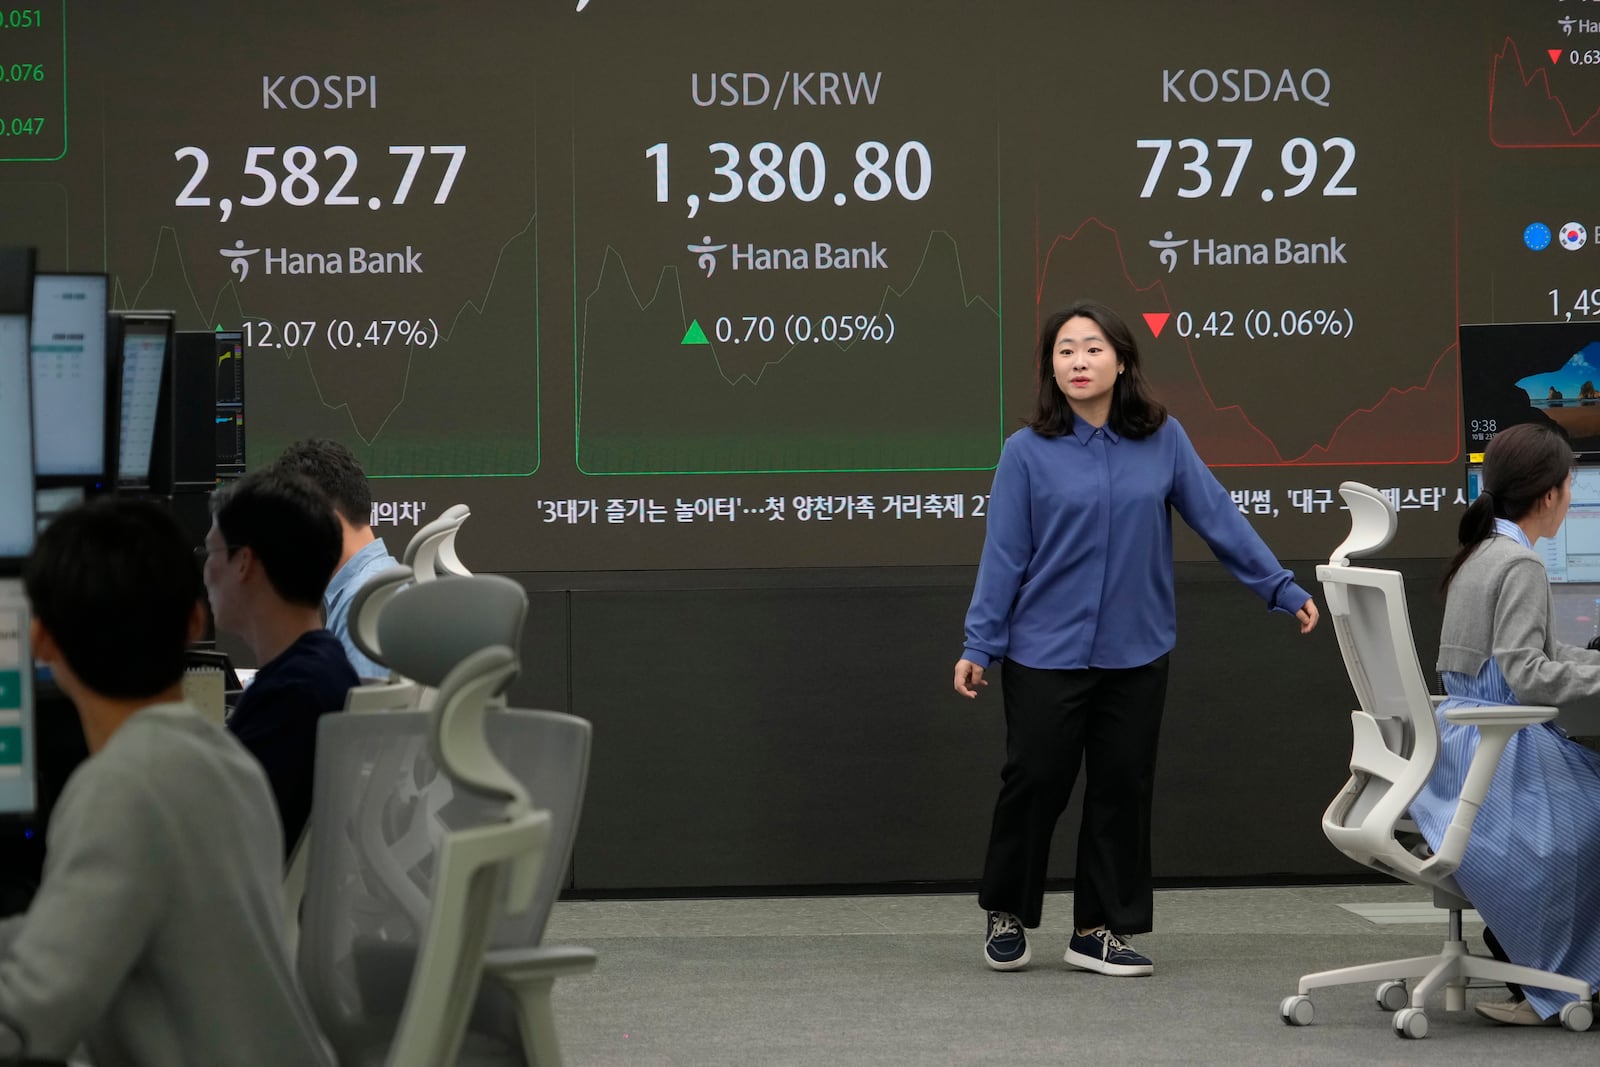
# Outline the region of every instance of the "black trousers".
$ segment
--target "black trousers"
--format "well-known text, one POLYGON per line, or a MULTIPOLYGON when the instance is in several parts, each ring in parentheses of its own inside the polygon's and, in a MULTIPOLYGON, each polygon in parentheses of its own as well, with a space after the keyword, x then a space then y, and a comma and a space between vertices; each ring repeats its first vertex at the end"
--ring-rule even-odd
POLYGON ((1007 731, 1006 756, 979 896, 982 908, 1013 913, 1028 929, 1039 926, 1050 845, 1057 824, 1070 799, 1080 766, 1087 771, 1074 886, 1074 922, 1079 929, 1105 925, 1118 934, 1133 935, 1151 930, 1153 917, 1150 829, 1157 742, 1168 677, 1167 655, 1145 666, 1125 669, 1042 670, 1004 661, 1001 675, 1007 731))

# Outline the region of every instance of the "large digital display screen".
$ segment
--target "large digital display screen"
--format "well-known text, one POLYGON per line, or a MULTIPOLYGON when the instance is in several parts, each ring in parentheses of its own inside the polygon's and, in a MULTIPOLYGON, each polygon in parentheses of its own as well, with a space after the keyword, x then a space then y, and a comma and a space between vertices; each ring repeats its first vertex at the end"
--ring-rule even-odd
MULTIPOLYGON (((179 330, 239 330, 246 405, 227 431, 254 467, 304 436, 343 440, 376 479, 378 532, 399 536, 458 502, 474 510, 461 549, 488 571, 970 564, 977 560, 994 463, 1033 404, 1037 323, 1070 300, 1095 297, 1118 309, 1136 332, 1147 376, 1237 504, 1283 559, 1322 559, 1346 532, 1336 486, 1352 477, 1395 492, 1403 507, 1399 553, 1443 555, 1453 543, 1466 459, 1458 324, 1600 322, 1600 245, 1590 148, 1600 148, 1600 10, 1546 0, 1245 4, 1050 2, 880 4, 526 0, 141 5, 138 16, 47 0, 5 39, 31 77, 9 84, 0 167, 0 239, 38 246, 40 267, 107 269, 115 307, 174 307, 179 330)), ((1179 554, 1210 556, 1195 538, 1179 554)))

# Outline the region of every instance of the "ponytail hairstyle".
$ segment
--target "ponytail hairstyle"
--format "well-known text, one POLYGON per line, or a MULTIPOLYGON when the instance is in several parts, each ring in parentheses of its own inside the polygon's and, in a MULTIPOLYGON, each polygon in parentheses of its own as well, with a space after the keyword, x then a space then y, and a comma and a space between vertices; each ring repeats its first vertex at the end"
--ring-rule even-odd
POLYGON ((1057 334, 1071 318, 1084 317, 1097 323, 1123 366, 1123 372, 1115 378, 1107 424, 1117 435, 1137 439, 1147 437, 1158 430, 1168 415, 1165 407, 1157 400, 1141 369, 1139 352, 1134 336, 1120 316, 1107 306, 1093 301, 1080 301, 1049 316, 1042 325, 1037 348, 1037 396, 1035 410, 1027 425, 1042 436, 1055 438, 1072 431, 1074 415, 1055 378, 1053 360, 1057 334))
POLYGON ((1489 444, 1484 457, 1481 494, 1465 510, 1458 528, 1459 549, 1446 571, 1440 590, 1447 591, 1452 578, 1480 544, 1494 534, 1494 519, 1501 518, 1516 522, 1528 515, 1551 489, 1559 489, 1569 475, 1576 459, 1564 435, 1554 428, 1540 423, 1520 423, 1499 432, 1489 444))

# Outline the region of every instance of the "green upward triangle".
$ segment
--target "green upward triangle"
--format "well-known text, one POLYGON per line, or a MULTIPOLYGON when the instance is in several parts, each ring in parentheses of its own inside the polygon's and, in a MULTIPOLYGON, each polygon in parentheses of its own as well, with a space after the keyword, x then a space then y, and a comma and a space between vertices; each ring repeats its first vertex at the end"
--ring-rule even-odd
POLYGON ((684 345, 705 345, 711 343, 697 320, 692 320, 680 343, 684 345))

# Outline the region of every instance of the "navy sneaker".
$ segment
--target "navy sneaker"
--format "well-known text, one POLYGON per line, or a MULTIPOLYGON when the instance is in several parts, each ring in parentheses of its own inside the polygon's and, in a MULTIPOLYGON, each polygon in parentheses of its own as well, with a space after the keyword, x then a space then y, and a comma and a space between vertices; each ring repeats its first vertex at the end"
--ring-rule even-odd
POLYGON ((990 968, 999 971, 1009 971, 1021 969, 1029 963, 1031 955, 1025 932, 1019 920, 1010 913, 991 910, 988 914, 987 934, 984 952, 984 960, 990 968))
POLYGON ((1148 976, 1153 974, 1153 962, 1124 942, 1114 933, 1104 928, 1085 934, 1073 933, 1064 961, 1074 967, 1110 976, 1148 976))

